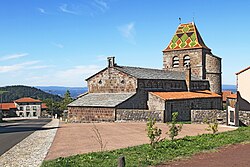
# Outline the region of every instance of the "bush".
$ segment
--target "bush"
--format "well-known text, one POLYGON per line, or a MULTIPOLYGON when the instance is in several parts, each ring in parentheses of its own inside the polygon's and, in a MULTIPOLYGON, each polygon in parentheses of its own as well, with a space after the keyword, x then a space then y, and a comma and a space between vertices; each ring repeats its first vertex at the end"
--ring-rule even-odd
POLYGON ((169 132, 165 133, 168 134, 172 141, 173 139, 174 141, 174 137, 177 136, 178 136, 179 133, 182 129, 183 125, 182 123, 178 125, 177 126, 177 122, 178 112, 173 112, 172 115, 172 119, 171 123, 167 123, 167 125, 168 125, 170 129, 169 128, 169 132))
POLYGON ((154 149, 156 145, 156 144, 160 139, 161 133, 162 135, 162 131, 161 129, 156 127, 155 124, 156 123, 155 119, 151 120, 153 119, 149 119, 149 121, 147 123, 147 136, 148 136, 150 140, 150 144, 154 149))

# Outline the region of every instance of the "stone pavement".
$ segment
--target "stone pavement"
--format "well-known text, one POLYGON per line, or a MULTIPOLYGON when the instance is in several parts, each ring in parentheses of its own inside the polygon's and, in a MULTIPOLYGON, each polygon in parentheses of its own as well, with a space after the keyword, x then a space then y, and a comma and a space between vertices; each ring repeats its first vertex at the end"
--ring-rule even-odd
POLYGON ((46 156, 49 149, 52 143, 58 127, 59 125, 59 120, 57 119, 53 119, 53 120, 44 126, 42 127, 44 128, 48 128, 44 130, 40 130, 36 131, 6 152, 1 156, 0 157, 0 167, 39 167, 46 156))

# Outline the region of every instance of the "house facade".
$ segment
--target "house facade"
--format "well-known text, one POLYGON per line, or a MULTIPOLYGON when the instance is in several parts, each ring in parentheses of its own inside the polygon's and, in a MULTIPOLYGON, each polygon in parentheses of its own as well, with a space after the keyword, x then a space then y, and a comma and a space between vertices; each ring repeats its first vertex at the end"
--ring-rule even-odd
POLYGON ((88 93, 80 97, 68 105, 68 119, 73 122, 107 121, 126 120, 146 120, 150 117, 158 115, 160 121, 165 122, 171 120, 171 112, 179 112, 179 120, 190 120, 190 113, 192 108, 207 109, 212 108, 221 109, 222 105, 221 96, 221 69, 220 64, 221 59, 213 55, 210 49, 206 47, 194 23, 180 24, 175 34, 169 45, 163 52, 163 69, 155 69, 117 65, 114 57, 108 57, 108 63, 107 67, 86 79, 88 86, 88 93), (181 91, 183 94, 182 98, 176 99, 164 98, 174 95, 176 98, 181 91), (178 41, 184 41, 185 46, 178 41), (191 92, 192 96, 187 97, 191 92), (182 33, 179 29, 183 29, 182 33), (161 96, 157 93, 161 92, 161 96), (213 64, 216 67, 212 68, 213 64), (211 71, 215 69, 217 71, 211 71))
POLYGON ((3 116, 6 117, 12 117, 16 116, 21 117, 37 117, 41 116, 42 111, 46 110, 47 108, 46 104, 42 103, 42 101, 28 97, 26 97, 18 99, 11 103, 2 103, 0 106, 1 110, 2 108, 3 116))
POLYGON ((241 124, 250 126, 250 91, 249 87, 250 79, 250 66, 246 68, 237 73, 236 72, 237 82, 237 93, 236 112, 236 119, 238 119, 236 123, 237 124, 241 125, 241 124))

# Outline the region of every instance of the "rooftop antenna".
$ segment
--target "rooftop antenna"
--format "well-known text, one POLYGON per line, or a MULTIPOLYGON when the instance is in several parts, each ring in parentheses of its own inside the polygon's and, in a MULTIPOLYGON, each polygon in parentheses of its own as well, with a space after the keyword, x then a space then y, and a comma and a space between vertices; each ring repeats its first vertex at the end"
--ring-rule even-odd
POLYGON ((181 24, 181 17, 179 17, 179 24, 181 24))

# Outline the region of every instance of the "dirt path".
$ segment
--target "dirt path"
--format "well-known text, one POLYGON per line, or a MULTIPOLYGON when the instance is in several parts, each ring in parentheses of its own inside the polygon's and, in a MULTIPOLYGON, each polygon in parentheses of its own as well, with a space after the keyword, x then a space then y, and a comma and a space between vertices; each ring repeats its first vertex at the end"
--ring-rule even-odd
POLYGON ((249 167, 250 165, 250 143, 246 144, 242 144, 232 145, 225 147, 222 148, 215 152, 206 153, 202 153, 192 156, 191 158, 172 162, 157 166, 158 167, 249 167))
MULTIPOLYGON (((55 138, 46 158, 47 159, 54 159, 60 157, 65 157, 73 155, 86 153, 100 151, 100 146, 95 139, 95 135, 93 129, 93 123, 74 123, 72 124, 61 124, 58 130, 55 138)), ((95 124, 99 131, 102 137, 104 143, 107 143, 106 150, 112 150, 122 148, 149 143, 149 139, 146 135, 146 123, 136 123, 128 122, 126 123, 97 123, 95 124)), ((191 136, 197 135, 209 132, 205 130, 207 127, 207 125, 193 124, 184 124, 182 131, 178 137, 191 136)), ((235 128, 219 126, 219 132, 231 130, 234 130, 235 128)), ((167 129, 166 124, 160 123, 156 125, 162 129, 164 135, 167 129)))

